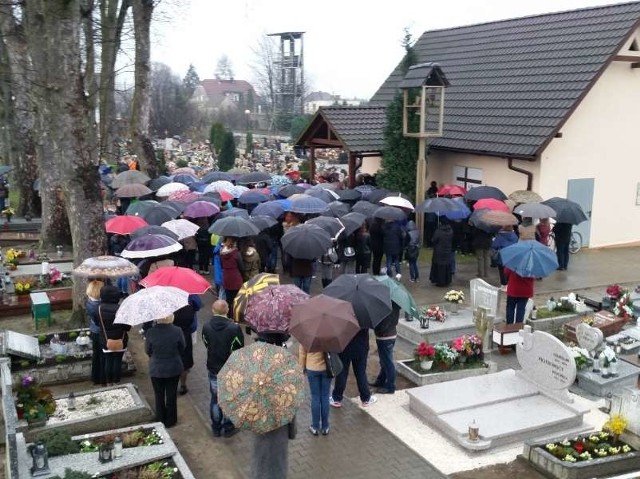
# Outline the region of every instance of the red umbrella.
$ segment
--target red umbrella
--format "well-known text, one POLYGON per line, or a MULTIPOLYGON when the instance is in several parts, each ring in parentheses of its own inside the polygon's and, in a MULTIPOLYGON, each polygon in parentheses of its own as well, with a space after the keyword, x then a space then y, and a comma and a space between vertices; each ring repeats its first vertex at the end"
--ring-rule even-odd
POLYGON ((106 221, 105 224, 106 232, 121 235, 128 235, 138 229, 149 225, 143 218, 136 216, 132 216, 120 215, 112 218, 106 221))
POLYGON ((192 270, 187 268, 172 266, 166 266, 158 269, 142 280, 140 284, 146 288, 154 286, 172 286, 180 289, 190 294, 203 294, 212 286, 207 280, 192 270))
POLYGON ((194 201, 196 201, 200 198, 200 194, 198 193, 187 190, 181 190, 183 191, 178 191, 170 194, 168 199, 174 201, 179 201, 187 203, 194 201))
POLYGON ((296 338, 307 351, 316 352, 341 352, 360 329, 360 326, 354 312, 352 303, 322 294, 301 303, 294 305, 292 309, 292 317, 289 330, 290 334, 296 338))
POLYGON ((284 332, 288 331, 291 318, 291 309, 294 304, 307 300, 309 296, 296 286, 289 284, 284 285, 268 286, 260 292, 250 296, 245 313, 245 321, 253 327, 258 332, 284 332))
POLYGON ((503 211, 511 214, 511 210, 508 205, 502 201, 496 199, 490 198, 484 198, 477 201, 474 205, 474 210, 483 209, 487 209, 499 211, 503 211))
POLYGON ((468 190, 458 185, 448 184, 450 185, 442 185, 437 191, 438 196, 464 196, 468 190))

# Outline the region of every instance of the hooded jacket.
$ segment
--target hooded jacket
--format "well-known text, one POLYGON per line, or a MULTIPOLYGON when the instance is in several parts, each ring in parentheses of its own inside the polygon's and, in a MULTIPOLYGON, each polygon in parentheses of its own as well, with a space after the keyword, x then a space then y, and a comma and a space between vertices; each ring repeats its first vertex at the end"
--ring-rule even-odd
POLYGON ((223 316, 215 315, 202 327, 202 335, 203 341, 207 349, 207 368, 211 374, 216 375, 224 365, 232 352, 244 346, 244 338, 240 326, 223 316))
POLYGON ((420 252, 420 237, 415 222, 409 221, 407 224, 406 247, 406 258, 412 260, 417 260, 420 252))
POLYGON ((119 304, 121 293, 117 287, 110 285, 104 285, 100 292, 101 302, 97 309, 99 314, 98 321, 102 320, 103 325, 99 325, 102 345, 106 346, 106 339, 124 339, 123 340, 125 348, 128 342, 128 337, 127 333, 131 328, 131 326, 122 324, 115 324, 115 315, 119 308, 119 304))

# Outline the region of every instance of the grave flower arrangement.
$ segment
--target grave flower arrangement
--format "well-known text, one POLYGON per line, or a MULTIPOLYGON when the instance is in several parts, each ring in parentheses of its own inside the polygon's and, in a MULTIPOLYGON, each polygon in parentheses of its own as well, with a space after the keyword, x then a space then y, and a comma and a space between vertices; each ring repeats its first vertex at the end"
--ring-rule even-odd
POLYGON ((16 408, 19 417, 23 417, 31 422, 45 419, 56 411, 56 403, 50 390, 41 387, 32 376, 22 376, 18 384, 14 386, 16 397, 16 408))
POLYGON ((444 296, 444 300, 450 303, 454 303, 461 304, 463 303, 465 298, 463 292, 459 290, 449 290, 444 296))
POLYGON ((438 306, 432 306, 422 310, 423 315, 431 321, 445 322, 446 315, 444 310, 438 306))
POLYGON ((9 207, 6 208, 2 210, 2 215, 6 217, 8 222, 9 221, 13 215, 15 215, 15 211, 13 208, 9 207))
POLYGON ((19 251, 13 248, 9 248, 5 253, 4 258, 4 262, 6 266, 14 266, 14 267, 18 265, 19 253, 19 251))
POLYGON ((435 352, 434 360, 441 365, 449 367, 458 359, 459 353, 456 351, 449 345, 445 343, 439 343, 434 346, 435 352))
POLYGON ((616 300, 620 298, 624 291, 622 287, 618 284, 612 284, 614 285, 609 285, 606 290, 606 294, 612 299, 616 300))
POLYGON ((576 366, 578 370, 584 369, 588 364, 590 359, 588 351, 585 349, 575 345, 569 346, 569 348, 574 359, 576 366))
POLYGON ((49 282, 51 286, 55 286, 61 283, 63 278, 61 272, 56 268, 54 267, 50 269, 49 276, 49 282))
POLYGON ((482 339, 477 335, 472 335, 470 336, 464 335, 454 339, 451 344, 452 349, 458 353, 458 359, 462 362, 468 360, 477 360, 482 358, 482 339))
POLYGON ((633 313, 631 296, 628 290, 624 290, 617 300, 613 309, 613 313, 617 316, 627 320, 633 319, 633 313))
POLYGON ((625 430, 628 421, 623 417, 619 415, 612 415, 608 421, 604 424, 602 430, 598 432, 591 433, 587 435, 552 443, 547 443, 544 447, 545 450, 562 461, 572 463, 629 453, 636 450, 629 445, 619 440, 619 435, 625 430))
POLYGON ((416 360, 420 361, 429 360, 433 360, 436 354, 436 351, 434 347, 423 340, 414 351, 414 355, 416 360))

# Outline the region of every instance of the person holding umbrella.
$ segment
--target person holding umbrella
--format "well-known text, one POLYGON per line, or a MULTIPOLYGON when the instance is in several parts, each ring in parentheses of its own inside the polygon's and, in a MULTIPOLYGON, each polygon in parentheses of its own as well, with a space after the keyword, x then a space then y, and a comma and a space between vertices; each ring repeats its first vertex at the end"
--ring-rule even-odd
POLYGON ((103 373, 103 353, 100 338, 100 320, 98 316, 98 309, 100 302, 100 293, 102 288, 105 284, 102 280, 94 279, 87 284, 86 293, 87 298, 85 303, 85 307, 88 318, 89 328, 93 347, 92 354, 91 376, 93 384, 97 386, 105 384, 103 373))
POLYGON ((555 239, 557 260, 558 262, 558 270, 563 271, 567 270, 569 259, 569 248, 571 240, 572 228, 572 224, 570 223, 557 222, 553 227, 553 231, 555 239))
POLYGON ((525 311, 528 300, 534 296, 534 290, 535 278, 529 277, 523 277, 518 274, 507 267, 504 267, 504 274, 507 280, 507 290, 506 321, 507 324, 522 323, 524 320, 525 311))
POLYGON ((103 380, 107 385, 120 384, 122 368, 122 359, 128 343, 128 332, 132 326, 128 325, 115 323, 116 314, 119 308, 119 303, 121 296, 121 292, 117 287, 110 285, 104 285, 100 291, 100 296, 101 302, 98 308, 98 318, 100 322, 101 330, 101 335, 100 339, 102 348, 104 353, 103 370, 103 380), (109 349, 108 344, 109 340, 122 340, 122 349, 115 350, 109 349))
POLYGON ((244 338, 240 326, 228 319, 229 309, 228 303, 223 300, 216 300, 212 306, 213 317, 202 328, 202 338, 207 350, 207 366, 211 393, 210 412, 212 424, 212 430, 214 437, 220 437, 223 433, 226 438, 233 436, 238 431, 230 420, 225 417, 218 403, 218 374, 230 356, 232 352, 244 346, 244 338))
POLYGON ((400 307, 394 303, 392 305, 392 312, 379 323, 374 329, 380 364, 380 371, 375 381, 369 385, 377 388, 376 392, 379 394, 394 394, 396 385, 396 370, 393 358, 393 352, 397 336, 397 325, 399 321, 400 307))
POLYGON ((225 237, 220 253, 220 261, 222 269, 222 285, 225 291, 225 298, 228 305, 227 312, 232 311, 234 298, 241 287, 243 283, 243 276, 244 266, 242 256, 237 247, 236 239, 232 237, 225 237))
POLYGON ((186 346, 185 337, 181 328, 173 324, 175 315, 171 314, 163 318, 156 319, 155 325, 146 332, 145 339, 145 351, 149 358, 149 374, 153 386, 155 397, 156 421, 162 422, 167 429, 177 424, 177 391, 180 378, 184 371, 183 358, 186 346))
POLYGON ((453 248, 453 232, 448 219, 443 215, 439 220, 439 225, 432 239, 433 249, 432 263, 430 273, 430 281, 437 286, 442 287, 448 286, 452 281, 451 259, 453 248))

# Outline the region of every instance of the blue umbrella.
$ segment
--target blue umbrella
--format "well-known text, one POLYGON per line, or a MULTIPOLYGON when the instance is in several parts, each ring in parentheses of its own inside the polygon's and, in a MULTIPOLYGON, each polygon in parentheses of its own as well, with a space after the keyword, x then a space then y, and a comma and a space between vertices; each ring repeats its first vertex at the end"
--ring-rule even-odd
POLYGON ((267 201, 269 202, 262 203, 258 205, 253 209, 252 214, 259 216, 269 216, 276 219, 284 214, 285 210, 282 204, 276 201, 267 201))
POLYGON ((269 201, 269 196, 259 191, 253 190, 249 190, 242 193, 237 201, 242 204, 257 204, 269 201))
POLYGON ((188 185, 190 190, 193 191, 199 192, 203 192, 205 188, 207 185, 207 183, 200 181, 196 181, 188 185))
POLYGON ((434 198, 428 199, 416 206, 416 212, 433 213, 446 217, 451 220, 458 220, 466 218, 472 213, 464 203, 464 201, 458 201, 451 198, 438 197, 434 198))
POLYGON ((306 214, 322 213, 328 209, 327 203, 318 198, 315 198, 311 196, 303 195, 302 195, 290 200, 291 205, 289 211, 297 213, 306 214))
POLYGON ((533 240, 523 240, 499 250, 503 265, 523 277, 534 278, 540 278, 548 276, 558 268, 558 262, 555 254, 551 249, 537 241, 533 240))
POLYGON ((173 176, 172 180, 174 181, 172 182, 182 183, 186 185, 190 185, 190 184, 198 181, 198 178, 192 175, 188 174, 179 174, 174 176, 173 176))

